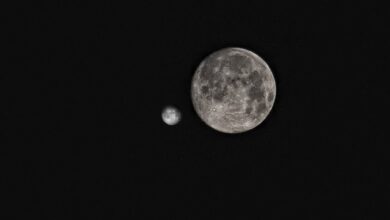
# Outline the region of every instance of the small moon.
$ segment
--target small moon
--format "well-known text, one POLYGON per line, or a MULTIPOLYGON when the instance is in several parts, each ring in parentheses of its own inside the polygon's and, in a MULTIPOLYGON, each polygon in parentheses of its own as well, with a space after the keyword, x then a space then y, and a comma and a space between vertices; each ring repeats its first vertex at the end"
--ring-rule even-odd
POLYGON ((252 129, 259 125, 269 114, 273 106, 276 95, 276 85, 274 77, 266 62, 260 57, 254 53, 245 49, 232 47, 222 49, 211 54, 202 61, 198 67, 193 77, 191 87, 191 97, 195 110, 201 119, 209 126, 218 131, 226 133, 241 133, 252 129))
POLYGON ((180 111, 176 108, 172 106, 168 106, 164 108, 161 115, 162 115, 162 119, 166 124, 171 125, 176 125, 181 119, 181 115, 180 111))

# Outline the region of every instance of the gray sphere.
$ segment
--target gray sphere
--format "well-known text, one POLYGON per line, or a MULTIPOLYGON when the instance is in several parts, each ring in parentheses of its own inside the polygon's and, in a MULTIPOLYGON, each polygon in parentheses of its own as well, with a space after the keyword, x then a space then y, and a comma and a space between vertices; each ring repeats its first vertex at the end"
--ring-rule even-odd
POLYGON ((247 131, 257 126, 267 117, 271 110, 275 100, 276 92, 276 86, 274 77, 270 69, 263 59, 254 53, 248 50, 240 48, 226 48, 215 52, 210 55, 203 60, 197 69, 192 79, 191 92, 192 101, 196 112, 204 122, 215 130, 226 133, 239 133, 247 131))
POLYGON ((180 122, 181 118, 181 114, 179 110, 176 108, 172 106, 168 106, 164 108, 161 114, 162 118, 162 119, 166 124, 171 125, 175 125, 180 122))

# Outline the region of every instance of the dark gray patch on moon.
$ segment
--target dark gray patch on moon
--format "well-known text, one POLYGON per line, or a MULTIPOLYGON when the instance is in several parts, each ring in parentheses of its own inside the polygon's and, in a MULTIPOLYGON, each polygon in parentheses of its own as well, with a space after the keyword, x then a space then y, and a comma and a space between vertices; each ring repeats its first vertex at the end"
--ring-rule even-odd
POLYGON ((214 52, 203 60, 197 69, 192 79, 191 94, 193 104, 197 113, 203 121, 211 127, 219 131, 227 133, 240 133, 252 129, 261 123, 268 115, 272 108, 275 99, 276 91, 276 84, 271 70, 262 58, 250 51, 240 48, 227 48, 214 52))

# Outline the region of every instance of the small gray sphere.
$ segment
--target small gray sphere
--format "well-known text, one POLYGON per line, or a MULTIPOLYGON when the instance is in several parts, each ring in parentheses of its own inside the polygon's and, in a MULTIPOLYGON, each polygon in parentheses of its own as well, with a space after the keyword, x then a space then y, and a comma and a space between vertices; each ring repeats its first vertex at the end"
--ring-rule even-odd
POLYGON ((276 95, 276 85, 274 77, 270 69, 264 60, 254 53, 248 50, 240 48, 226 48, 215 52, 210 55, 203 60, 197 69, 192 79, 191 92, 191 96, 194 107, 197 113, 204 122, 215 130, 226 133, 239 133, 247 131, 259 125, 269 114, 273 106, 276 95))
POLYGON ((164 108, 161 115, 162 115, 162 119, 166 124, 171 125, 176 125, 181 119, 181 115, 180 111, 176 108, 172 106, 168 106, 164 108))

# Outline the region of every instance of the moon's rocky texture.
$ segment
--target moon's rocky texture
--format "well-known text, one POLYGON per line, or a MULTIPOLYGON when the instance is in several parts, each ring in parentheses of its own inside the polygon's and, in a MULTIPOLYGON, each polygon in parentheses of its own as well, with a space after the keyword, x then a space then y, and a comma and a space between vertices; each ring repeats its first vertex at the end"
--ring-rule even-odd
POLYGON ((171 125, 175 125, 179 122, 181 118, 181 114, 179 110, 176 108, 172 106, 168 106, 164 108, 161 115, 162 115, 162 119, 166 124, 171 125))
POLYGON ((270 112, 273 106, 276 94, 276 86, 274 77, 270 69, 263 59, 254 53, 245 49, 239 48, 226 48, 215 52, 210 55, 203 60, 197 69, 192 79, 191 94, 193 104, 197 113, 206 124, 218 131, 226 133, 241 133, 252 129, 259 125, 267 116, 270 112))

